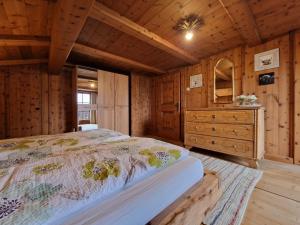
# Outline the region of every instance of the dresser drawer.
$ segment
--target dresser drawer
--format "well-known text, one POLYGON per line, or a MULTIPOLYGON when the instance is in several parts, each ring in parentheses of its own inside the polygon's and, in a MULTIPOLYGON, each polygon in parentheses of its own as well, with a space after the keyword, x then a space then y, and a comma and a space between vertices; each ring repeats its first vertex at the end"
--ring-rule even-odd
POLYGON ((197 147, 210 150, 216 151, 233 155, 238 156, 240 156, 250 158, 254 157, 254 146, 252 141, 238 140, 226 138, 216 137, 201 135, 186 134, 185 139, 185 144, 188 145, 197 147))
POLYGON ((228 111, 224 110, 220 111, 217 110, 213 111, 186 111, 186 121, 189 122, 196 122, 217 123, 221 123, 240 124, 254 124, 255 118, 255 111, 253 110, 236 110, 228 111))
POLYGON ((238 125, 230 124, 232 125, 224 124, 217 124, 205 123, 187 122, 185 126, 185 133, 190 134, 196 134, 214 136, 232 138, 246 140, 254 140, 254 126, 252 125, 238 125))

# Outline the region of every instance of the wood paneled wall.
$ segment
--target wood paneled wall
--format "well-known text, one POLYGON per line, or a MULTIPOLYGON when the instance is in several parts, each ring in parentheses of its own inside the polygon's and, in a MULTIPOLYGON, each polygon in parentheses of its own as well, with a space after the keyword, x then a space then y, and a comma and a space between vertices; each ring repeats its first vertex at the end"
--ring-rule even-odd
POLYGON ((49 74, 49 134, 54 134, 59 133, 68 132, 73 130, 73 103, 74 99, 73 98, 72 75, 72 71, 68 69, 68 70, 64 69, 59 75, 53 74, 49 74))
POLYGON ((143 136, 151 133, 151 112, 152 106, 151 102, 152 88, 152 80, 154 79, 146 75, 136 73, 132 73, 131 76, 131 134, 134 136, 143 136))
POLYGON ((294 161, 295 163, 300 165, 300 31, 299 31, 295 33, 294 46, 294 54, 295 52, 294 59, 294 74, 295 74, 293 83, 295 84, 294 89, 294 94, 295 92, 294 99, 294 139, 295 137, 294 144, 294 161))
POLYGON ((5 92, 5 86, 6 72, 5 68, 0 68, 0 139, 6 137, 6 120, 5 107, 6 103, 5 92))
MULTIPOLYGON (((292 163, 294 157, 296 162, 300 163, 300 110, 299 106, 300 98, 300 69, 299 65, 300 57, 300 33, 296 32, 294 44, 294 50, 290 50, 294 43, 291 43, 291 34, 279 37, 275 39, 254 47, 239 47, 202 59, 199 64, 178 69, 181 73, 181 104, 182 122, 183 120, 183 113, 186 109, 193 110, 209 107, 225 107, 230 105, 218 104, 213 104, 213 69, 216 62, 221 58, 225 57, 231 59, 235 65, 235 95, 246 94, 255 94, 266 109, 265 123, 266 127, 266 153, 265 158, 292 163), (280 67, 266 71, 254 72, 254 55, 261 52, 273 49, 280 48, 280 67), (276 80, 274 85, 259 86, 258 81, 258 75, 267 72, 274 72, 276 80), (196 74, 203 74, 203 87, 188 90, 190 77, 196 74), (293 102, 295 103, 295 114, 293 114, 293 102), (295 67, 295 80, 294 82, 293 69, 295 67), (293 136, 295 136, 295 146, 293 142, 293 136), (293 65, 293 57, 295 57, 295 62, 293 65), (295 93, 295 99, 292 100, 295 93), (294 83, 295 85, 295 92, 294 91, 294 83), (295 133, 292 129, 295 128, 295 133), (295 124, 293 127, 293 120, 295 124)), ((159 82, 160 78, 158 77, 155 82, 159 82)), ((183 121, 181 128, 183 133, 183 121)), ((156 119, 152 118, 153 122, 156 119)))
POLYGON ((290 57, 290 47, 289 36, 287 35, 257 46, 250 48, 246 48, 245 53, 245 74, 243 78, 243 94, 255 94, 265 108, 265 120, 266 134, 265 138, 266 150, 265 157, 271 159, 282 161, 293 161, 292 156, 293 158, 290 142, 290 135, 294 135, 290 131, 291 126, 290 109, 290 63, 292 63, 290 57), (280 54, 280 67, 278 68, 262 71, 254 72, 254 54, 273 49, 279 48, 280 54), (274 85, 258 86, 258 75, 267 72, 275 72, 275 81, 274 85))
POLYGON ((209 61, 206 59, 202 59, 199 64, 193 65, 194 66, 185 67, 181 69, 181 87, 182 85, 181 94, 181 105, 182 111, 186 110, 190 110, 208 107, 208 67, 209 61), (190 85, 190 76, 195 75, 197 74, 202 74, 203 80, 203 86, 199 88, 195 88, 189 89, 188 88, 190 85))
POLYGON ((8 138, 29 136, 41 134, 56 133, 60 133, 72 130, 72 116, 72 109, 71 104, 73 95, 71 89, 72 82, 71 71, 65 69, 60 75, 48 75, 47 69, 47 65, 24 65, 20 66, 10 66, 0 67, 0 138, 8 138))

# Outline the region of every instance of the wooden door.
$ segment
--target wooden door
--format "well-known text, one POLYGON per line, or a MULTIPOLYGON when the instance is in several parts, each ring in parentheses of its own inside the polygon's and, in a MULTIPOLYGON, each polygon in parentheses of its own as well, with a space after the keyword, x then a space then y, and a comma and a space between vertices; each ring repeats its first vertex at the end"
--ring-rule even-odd
POLYGON ((164 75, 162 78, 157 81, 158 95, 157 102, 158 100, 157 119, 157 123, 158 135, 161 137, 174 140, 180 140, 180 72, 164 75))
POLYGON ((119 74, 115 74, 115 130, 120 132, 124 134, 129 134, 129 89, 128 84, 129 86, 128 80, 128 76, 119 74))
POLYGON ((114 73, 99 70, 98 73, 98 111, 97 109, 98 115, 98 124, 99 128, 104 128, 108 129, 115 130, 115 98, 115 90, 114 73))

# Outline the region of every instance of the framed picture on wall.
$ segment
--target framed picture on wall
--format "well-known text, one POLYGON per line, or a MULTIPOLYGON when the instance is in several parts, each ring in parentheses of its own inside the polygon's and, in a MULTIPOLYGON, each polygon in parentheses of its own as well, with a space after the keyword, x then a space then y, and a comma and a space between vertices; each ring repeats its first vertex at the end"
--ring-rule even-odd
POLYGON ((196 74, 198 75, 194 75, 190 77, 190 88, 193 88, 202 87, 203 83, 202 78, 202 74, 196 74))
POLYGON ((275 49, 273 49, 268 51, 256 54, 255 53, 254 60, 254 70, 256 71, 260 71, 275 68, 279 67, 279 48, 275 49))

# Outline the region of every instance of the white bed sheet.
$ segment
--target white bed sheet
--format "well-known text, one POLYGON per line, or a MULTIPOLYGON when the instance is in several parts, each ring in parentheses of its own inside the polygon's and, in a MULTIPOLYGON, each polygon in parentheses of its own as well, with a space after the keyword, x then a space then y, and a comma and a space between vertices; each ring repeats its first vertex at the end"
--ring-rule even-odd
POLYGON ((81 131, 85 131, 94 130, 98 129, 98 124, 81 124, 83 125, 78 125, 79 128, 80 126, 81 131))
POLYGON ((203 178, 204 171, 201 161, 193 157, 188 157, 187 159, 180 161, 156 174, 136 184, 131 186, 102 202, 96 201, 91 204, 87 207, 79 211, 58 220, 52 224, 75 225, 83 224, 104 225, 142 225, 148 222, 162 211, 178 198, 192 186, 203 178))

